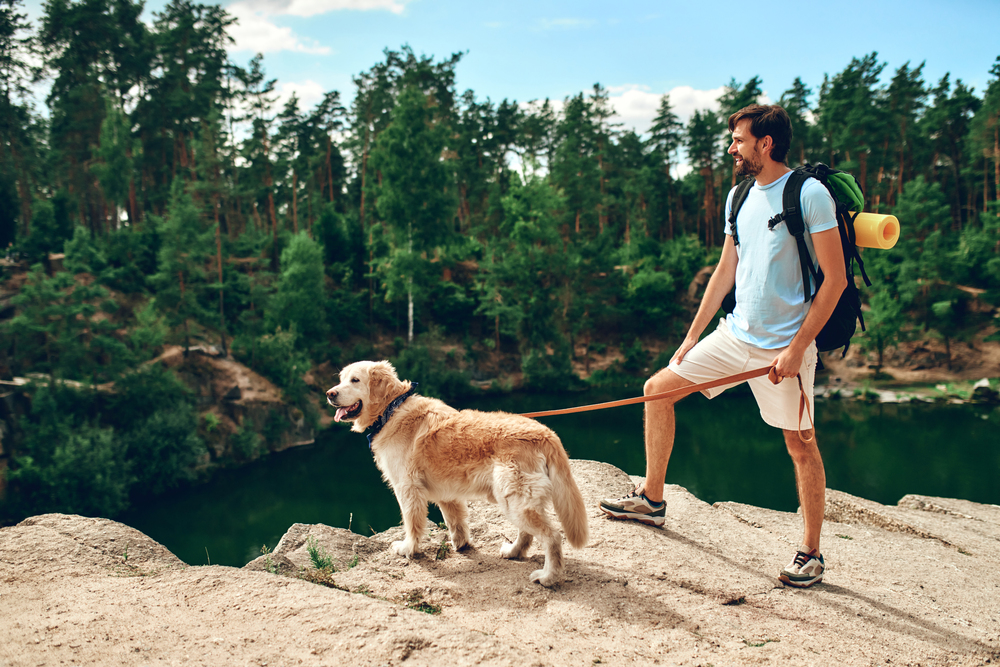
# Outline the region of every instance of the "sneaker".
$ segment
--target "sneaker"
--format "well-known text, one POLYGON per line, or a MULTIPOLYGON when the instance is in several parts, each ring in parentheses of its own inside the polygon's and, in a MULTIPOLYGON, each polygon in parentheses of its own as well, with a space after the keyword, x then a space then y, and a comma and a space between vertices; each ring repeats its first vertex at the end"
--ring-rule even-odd
POLYGON ((638 493, 636 489, 622 498, 614 499, 605 499, 599 504, 600 509, 612 517, 618 519, 631 519, 645 524, 659 527, 665 523, 665 500, 658 503, 651 502, 643 493, 638 493))
POLYGON ((803 588, 808 587, 822 580, 825 568, 823 557, 814 550, 808 550, 803 546, 797 553, 790 564, 783 569, 779 576, 779 580, 788 585, 803 588))

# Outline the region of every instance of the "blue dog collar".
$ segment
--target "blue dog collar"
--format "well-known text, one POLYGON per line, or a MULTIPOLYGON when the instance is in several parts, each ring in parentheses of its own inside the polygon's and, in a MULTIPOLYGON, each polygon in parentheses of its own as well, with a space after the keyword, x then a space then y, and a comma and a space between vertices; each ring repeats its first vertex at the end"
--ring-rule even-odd
POLYGON ((383 413, 373 424, 370 431, 367 435, 370 451, 372 448, 372 442, 374 438, 383 428, 396 409, 404 403, 409 397, 415 393, 415 388, 418 382, 411 382, 411 387, 409 390, 392 401, 383 413))

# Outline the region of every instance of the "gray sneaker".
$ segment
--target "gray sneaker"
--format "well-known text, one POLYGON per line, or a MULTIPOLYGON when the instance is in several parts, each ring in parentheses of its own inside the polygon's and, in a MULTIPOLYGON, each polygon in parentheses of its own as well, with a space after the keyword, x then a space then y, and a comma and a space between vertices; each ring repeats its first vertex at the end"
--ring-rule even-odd
POLYGON ((654 503, 636 489, 622 498, 614 499, 606 499, 600 502, 599 506, 602 511, 614 518, 634 520, 645 524, 660 527, 665 523, 665 501, 654 503))
POLYGON ((808 550, 803 546, 796 554, 791 563, 782 570, 778 579, 787 585, 803 588, 808 587, 822 580, 825 568, 824 558, 815 550, 808 550))

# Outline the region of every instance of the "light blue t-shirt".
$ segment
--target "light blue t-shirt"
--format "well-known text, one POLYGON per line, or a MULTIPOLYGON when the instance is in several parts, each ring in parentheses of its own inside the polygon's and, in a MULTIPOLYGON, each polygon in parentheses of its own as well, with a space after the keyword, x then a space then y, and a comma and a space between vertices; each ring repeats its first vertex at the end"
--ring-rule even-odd
MULTIPOLYGON (((783 190, 791 171, 764 187, 754 182, 738 215, 738 261, 735 280, 737 301, 736 309, 726 317, 730 332, 740 340, 761 349, 775 349, 788 346, 804 322, 811 301, 806 302, 797 244, 784 222, 769 231, 767 221, 783 211, 782 200, 783 190)), ((835 205, 830 194, 818 180, 810 178, 804 182, 801 193, 801 203, 806 230, 805 239, 813 265, 818 267, 810 235, 837 227, 835 205)), ((734 187, 727 198, 725 234, 733 235, 729 219, 734 191, 734 187)), ((817 287, 811 278, 811 290, 817 287)))

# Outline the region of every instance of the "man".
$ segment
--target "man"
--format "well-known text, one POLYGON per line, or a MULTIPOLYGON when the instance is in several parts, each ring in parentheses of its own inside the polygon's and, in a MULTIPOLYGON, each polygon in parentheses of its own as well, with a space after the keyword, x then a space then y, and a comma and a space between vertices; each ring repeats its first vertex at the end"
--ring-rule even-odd
MULTIPOLYGON (((795 380, 780 382, 800 374, 811 407, 817 352, 814 340, 832 313, 846 285, 845 267, 832 197, 821 183, 811 178, 802 186, 801 203, 810 253, 825 277, 812 300, 806 301, 796 241, 783 224, 769 230, 767 221, 782 211, 782 191, 791 171, 785 162, 791 139, 791 124, 786 111, 778 106, 750 105, 728 118, 733 141, 727 152, 734 157, 736 175, 756 178, 737 217, 737 247, 729 220, 734 190, 729 193, 726 209, 726 237, 722 255, 687 334, 667 368, 660 370, 645 383, 644 394, 656 394, 773 364, 778 384, 762 376, 749 381, 764 422, 782 430, 785 444, 792 459, 804 526, 803 544, 778 577, 786 584, 806 588, 822 579, 825 565, 819 548, 825 501, 825 471, 807 415, 799 416, 800 387, 795 380), (736 308, 703 341, 699 339, 735 283, 737 296, 736 308)), ((600 508, 611 516, 661 526, 665 521, 664 482, 675 433, 674 403, 679 399, 668 398, 645 403, 645 448, 647 465, 645 481, 626 497, 601 501, 600 508)), ((702 392, 711 399, 731 385, 702 392)))

